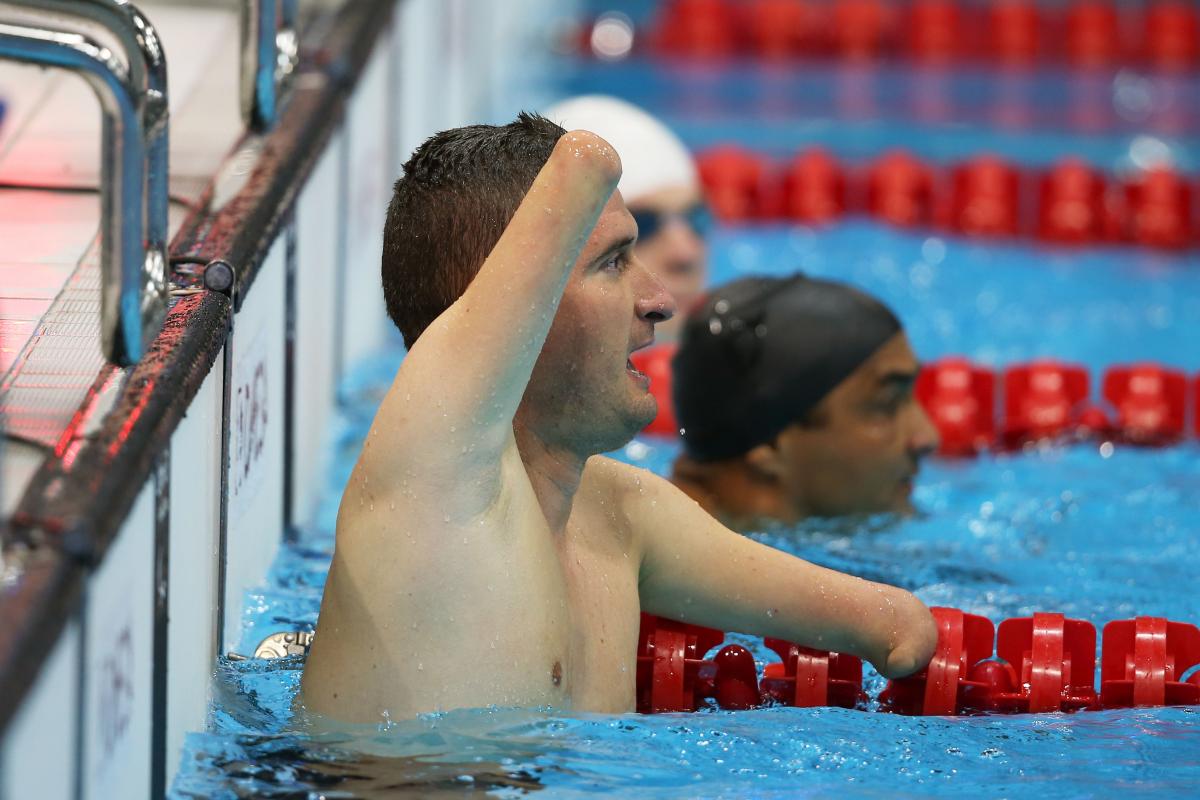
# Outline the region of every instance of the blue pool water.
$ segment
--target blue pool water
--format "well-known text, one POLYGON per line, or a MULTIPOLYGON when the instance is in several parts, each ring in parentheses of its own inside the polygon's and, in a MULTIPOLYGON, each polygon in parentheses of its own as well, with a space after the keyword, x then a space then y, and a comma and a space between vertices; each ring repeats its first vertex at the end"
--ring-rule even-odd
MULTIPOLYGON (((217 668, 210 726, 190 736, 172 796, 195 798, 413 796, 486 792, 504 798, 542 791, 559 798, 608 793, 624 797, 789 797, 846 792, 865 797, 982 796, 986 797, 1192 796, 1200 785, 1200 707, 971 718, 916 718, 841 709, 772 709, 654 716, 574 714, 551 710, 473 709, 369 726, 339 734, 311 734, 291 709, 303 665, 297 658, 271 662, 222 660, 217 668)), ((820 521, 753 534, 757 539, 815 562, 909 588, 931 605, 949 605, 999 620, 1040 611, 1059 611, 1097 624, 1146 613, 1200 624, 1195 555, 1200 527, 1200 444, 1194 440, 1163 450, 1077 445, 927 464, 915 489, 920 516, 855 523, 820 521)), ((961 353, 995 367, 1044 355, 1087 364, 1094 378, 1109 364, 1152 359, 1195 373, 1200 369, 1200 257, 1119 247, 1076 250, 1045 248, 1028 242, 990 243, 892 229, 854 218, 822 231, 776 226, 723 228, 712 239, 713 281, 751 272, 784 273, 797 269, 852 281, 877 294, 898 311, 921 358, 961 353)), ((834 124, 838 103, 820 96, 821 72, 785 91, 747 69, 672 76, 635 64, 611 69, 586 64, 562 73, 565 89, 616 91, 664 112, 694 147, 727 137, 778 154, 818 141, 855 157, 903 143, 941 161, 991 148, 1025 164, 1042 164, 1068 152, 1084 153, 1107 169, 1121 169, 1141 131, 1149 130, 1179 164, 1196 166, 1191 143, 1172 132, 1170 114, 1131 121, 1115 113, 1096 135, 1083 136, 1052 98, 1037 101, 1043 128, 1006 132, 985 113, 955 126, 921 121, 899 107, 871 120, 834 124)), ((343 407, 330 442, 330 479, 315 522, 281 552, 263 588, 246 599, 243 654, 271 632, 314 626, 332 546, 337 503, 376 405, 402 356, 398 347, 361 366, 342 387, 343 407)), ((670 468, 674 444, 641 438, 616 455, 660 473, 670 468)), ((988 95, 970 75, 954 79, 964 101, 988 95)), ((1176 89, 1156 85, 1174 101, 1196 95, 1197 82, 1176 89)), ((752 638, 730 635, 764 661, 774 657, 752 638)), ((884 682, 867 668, 867 689, 874 696, 884 682)), ((1054 75, 1035 92, 1069 81, 1054 75)))

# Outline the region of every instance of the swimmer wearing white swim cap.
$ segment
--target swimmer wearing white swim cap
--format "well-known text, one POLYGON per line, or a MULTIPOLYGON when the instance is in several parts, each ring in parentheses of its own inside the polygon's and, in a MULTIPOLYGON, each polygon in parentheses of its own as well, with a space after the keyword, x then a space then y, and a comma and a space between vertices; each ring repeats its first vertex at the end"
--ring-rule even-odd
MULTIPOLYGON (((622 157, 623 173, 618 187, 639 228, 637 256, 660 279, 684 312, 701 296, 707 280, 707 249, 705 237, 713 219, 704 199, 698 171, 690 151, 675 133, 647 112, 623 100, 605 95, 583 95, 559 102, 543 112, 546 117, 568 129, 581 128, 596 132, 612 144, 622 157)), ((659 342, 675 341, 682 316, 658 325, 656 335, 659 342)))

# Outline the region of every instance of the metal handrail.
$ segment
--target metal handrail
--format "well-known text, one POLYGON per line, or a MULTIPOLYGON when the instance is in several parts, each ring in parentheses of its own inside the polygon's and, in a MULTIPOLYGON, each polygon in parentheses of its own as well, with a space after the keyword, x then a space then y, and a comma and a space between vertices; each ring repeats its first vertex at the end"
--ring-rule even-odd
POLYGON ((123 0, 9 0, 0 6, 0 58, 70 70, 83 76, 96 94, 102 108, 101 197, 101 337, 104 356, 120 366, 137 362, 161 327, 167 308, 166 249, 168 234, 168 112, 165 56, 155 29, 138 10, 123 0), (125 63, 94 38, 72 29, 80 25, 99 25, 122 46, 125 63), (1 21, 17 17, 24 23, 32 17, 45 19, 38 27, 1 21))
POLYGON ((252 129, 259 131, 269 130, 277 120, 282 95, 298 62, 297 0, 245 0, 242 7, 241 42, 241 107, 243 118, 252 129))

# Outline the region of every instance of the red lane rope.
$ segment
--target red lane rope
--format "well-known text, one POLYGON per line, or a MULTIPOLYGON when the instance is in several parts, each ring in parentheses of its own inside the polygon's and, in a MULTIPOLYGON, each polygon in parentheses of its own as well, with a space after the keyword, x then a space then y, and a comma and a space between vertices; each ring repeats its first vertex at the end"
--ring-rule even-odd
MULTIPOLYGON (((1091 378, 1084 366, 1046 359, 1017 364, 997 371, 961 357, 947 357, 924 364, 916 382, 914 392, 941 436, 940 454, 946 456, 971 456, 988 449, 1015 449, 1047 439, 1080 439, 1110 441, 1143 446, 1165 446, 1179 443, 1189 436, 1188 416, 1191 415, 1191 433, 1200 439, 1200 373, 1190 380, 1183 371, 1150 362, 1111 366, 1104 371, 1100 384, 1100 399, 1093 398, 1091 378)), ((659 414, 645 429, 645 434, 675 437, 680 429, 673 410, 671 361, 677 347, 662 345, 633 353, 634 367, 651 377, 651 391, 658 402, 659 414)))
MULTIPOLYGON (((1107 0, 1080 0, 1052 7, 1027 0, 999 0, 969 5, 952 0, 912 0, 906 3, 877 0, 665 0, 652 22, 640 31, 629 30, 632 49, 662 57, 717 61, 735 56, 775 62, 806 58, 834 58, 855 62, 888 59, 934 65, 975 64, 1014 67, 1054 64, 1084 69, 1138 67, 1176 73, 1193 71, 1200 67, 1200 23, 1196 6, 1186 0, 1152 0, 1138 5, 1107 0)), ((596 36, 603 40, 605 17, 582 26, 579 32, 580 51, 612 57, 605 48, 595 49, 596 36)))
POLYGON ((1123 243, 1180 251, 1200 243, 1200 222, 1196 218, 1195 198, 1200 191, 1192 177, 1161 167, 1118 178, 1104 174, 1077 159, 1067 158, 1047 169, 1024 169, 992 155, 984 155, 945 167, 930 166, 904 150, 892 150, 867 164, 845 164, 820 147, 802 150, 786 161, 775 161, 735 145, 723 145, 699 153, 697 159, 708 199, 716 215, 725 222, 792 221, 810 225, 830 224, 848 213, 864 213, 901 228, 931 227, 966 236, 996 239, 1022 237, 1064 246, 1123 243))
MULTIPOLYGON (((1103 630, 1100 690, 1094 686, 1097 636, 1093 624, 1054 612, 1003 620, 997 629, 989 619, 950 608, 931 608, 939 632, 936 650, 928 666, 911 676, 890 681, 878 697, 881 710, 910 715, 948 715, 982 713, 1033 713, 1200 704, 1200 641, 1200 628, 1152 616, 1109 622, 1103 630)), ((723 709, 744 709, 767 702, 798 707, 834 706, 853 708, 865 706, 861 660, 844 654, 816 650, 776 639, 764 640, 783 660, 766 666, 760 682, 750 653, 738 645, 726 645, 710 661, 703 658, 706 651, 724 642, 723 632, 643 614, 639 638, 637 683, 638 711, 651 713, 693 711, 711 701, 723 709), (675 666, 661 676, 657 665, 668 662, 675 666)))

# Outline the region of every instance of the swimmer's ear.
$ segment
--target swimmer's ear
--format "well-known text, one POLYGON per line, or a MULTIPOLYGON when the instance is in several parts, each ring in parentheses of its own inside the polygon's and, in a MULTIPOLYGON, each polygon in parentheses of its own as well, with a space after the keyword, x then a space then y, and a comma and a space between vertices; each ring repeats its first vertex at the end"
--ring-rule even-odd
POLYGON ((777 438, 756 446, 747 452, 744 457, 745 463, 755 477, 765 481, 778 482, 784 474, 785 468, 783 454, 777 438))

